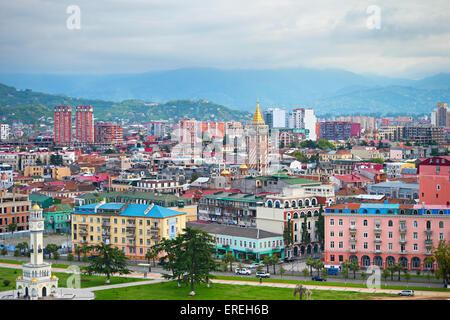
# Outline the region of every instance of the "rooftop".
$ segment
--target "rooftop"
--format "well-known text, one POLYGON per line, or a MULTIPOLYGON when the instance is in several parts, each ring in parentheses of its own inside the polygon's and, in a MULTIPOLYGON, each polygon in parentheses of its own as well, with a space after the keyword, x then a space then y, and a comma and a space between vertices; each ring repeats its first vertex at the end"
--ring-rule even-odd
POLYGON ((190 228, 202 230, 208 233, 212 234, 216 234, 232 236, 245 238, 256 239, 262 239, 274 237, 282 237, 282 234, 279 234, 255 228, 247 228, 236 226, 225 225, 219 224, 209 224, 194 222, 187 222, 186 226, 190 228))

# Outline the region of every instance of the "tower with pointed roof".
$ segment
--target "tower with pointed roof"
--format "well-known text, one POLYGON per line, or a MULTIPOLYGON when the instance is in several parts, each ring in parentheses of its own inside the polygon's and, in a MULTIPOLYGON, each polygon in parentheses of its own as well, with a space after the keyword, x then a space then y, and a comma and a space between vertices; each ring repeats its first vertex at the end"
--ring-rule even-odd
POLYGON ((28 297, 33 300, 55 294, 58 287, 58 278, 51 274, 51 265, 43 261, 43 242, 44 220, 42 214, 42 210, 36 203, 30 210, 29 230, 30 228, 30 262, 23 264, 23 275, 18 277, 16 280, 16 289, 22 297, 28 297))
POLYGON ((259 171, 263 175, 268 175, 268 152, 269 130, 268 126, 266 125, 261 112, 259 104, 259 101, 257 101, 256 109, 252 120, 246 129, 247 153, 247 159, 246 163, 249 169, 253 169, 259 171))

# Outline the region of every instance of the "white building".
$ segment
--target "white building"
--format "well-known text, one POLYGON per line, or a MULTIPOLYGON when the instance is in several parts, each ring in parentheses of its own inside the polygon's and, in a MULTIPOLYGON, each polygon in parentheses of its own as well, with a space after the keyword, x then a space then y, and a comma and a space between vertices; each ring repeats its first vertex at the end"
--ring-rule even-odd
POLYGON ((299 129, 303 129, 307 130, 308 134, 307 134, 306 138, 314 141, 317 139, 316 132, 316 127, 317 119, 315 115, 314 110, 310 108, 298 108, 293 110, 289 117, 288 123, 290 128, 299 129))
POLYGON ((8 140, 10 136, 10 126, 7 124, 0 124, 0 140, 8 140))
POLYGON ((278 108, 269 108, 263 112, 263 117, 265 121, 265 122, 269 127, 270 128, 282 128, 287 127, 287 115, 286 110, 278 108))

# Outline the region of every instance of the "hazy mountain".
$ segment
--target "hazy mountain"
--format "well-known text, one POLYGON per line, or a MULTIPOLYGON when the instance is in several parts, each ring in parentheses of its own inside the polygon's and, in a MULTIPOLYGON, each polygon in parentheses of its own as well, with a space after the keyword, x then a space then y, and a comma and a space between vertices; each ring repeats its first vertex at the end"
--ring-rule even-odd
POLYGON ((322 70, 302 68, 267 70, 225 70, 205 68, 187 68, 183 69, 133 74, 93 75, 48 75, 0 74, 0 82, 19 88, 91 99, 100 99, 115 102, 132 99, 137 99, 145 101, 162 102, 172 100, 200 100, 204 99, 239 110, 253 111, 258 97, 262 107, 277 106, 289 109, 300 106, 315 107, 319 114, 333 112, 348 113, 363 112, 367 113, 376 112, 384 113, 393 111, 418 113, 430 111, 438 101, 448 101, 450 84, 450 74, 441 74, 419 80, 413 80, 378 76, 367 74, 362 75, 338 69, 326 69, 322 70))

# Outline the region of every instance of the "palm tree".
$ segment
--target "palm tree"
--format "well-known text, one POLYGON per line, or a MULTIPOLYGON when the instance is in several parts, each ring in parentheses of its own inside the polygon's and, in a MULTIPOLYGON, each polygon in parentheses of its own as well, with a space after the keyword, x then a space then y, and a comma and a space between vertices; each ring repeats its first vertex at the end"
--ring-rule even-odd
POLYGON ((75 254, 77 255, 78 259, 79 262, 80 260, 81 255, 82 251, 82 247, 81 246, 77 246, 76 248, 75 246, 75 254))
POLYGON ((395 264, 394 268, 397 273, 398 271, 398 281, 400 281, 400 276, 401 270, 402 272, 405 268, 402 262, 397 262, 399 263, 395 264))
POLYGON ((320 259, 316 259, 314 262, 314 269, 318 270, 317 271, 317 276, 321 275, 320 274, 320 271, 323 269, 324 265, 324 264, 320 259))
POLYGON ((393 275, 396 270, 396 268, 395 264, 391 262, 391 264, 390 262, 387 268, 389 270, 391 278, 391 281, 393 281, 393 275))
POLYGON ((360 270, 359 264, 357 260, 356 259, 352 259, 351 264, 350 262, 349 268, 352 272, 353 270, 354 275, 354 279, 356 279, 356 272, 360 270))
POLYGON ((269 273, 269 267, 272 263, 272 261, 270 257, 271 256, 266 255, 265 257, 264 255, 263 264, 266 266, 267 270, 266 272, 269 273))
POLYGON ((226 254, 222 256, 222 260, 225 264, 229 264, 230 268, 230 272, 232 272, 232 263, 236 261, 235 255, 234 257, 231 253, 227 253, 229 254, 226 254))
POLYGON ((273 269, 273 273, 276 274, 276 265, 278 264, 279 260, 278 256, 274 255, 273 254, 270 258, 272 263, 273 269))
POLYGON ((279 269, 279 271, 281 278, 283 278, 283 274, 284 275, 286 271, 283 266, 282 264, 279 269))
POLYGON ((298 293, 299 295, 299 300, 302 300, 303 294, 306 294, 307 288, 301 284, 297 284, 295 288, 294 289, 293 294, 295 297, 298 293))
POLYGON ((156 258, 158 254, 154 248, 149 248, 151 249, 147 250, 145 257, 148 261, 149 267, 149 272, 151 272, 151 267, 150 260, 152 260, 154 264, 154 259, 156 258))
POLYGON ((306 262, 306 264, 309 268, 309 273, 312 274, 312 269, 314 266, 314 259, 311 257, 309 257, 306 262))

